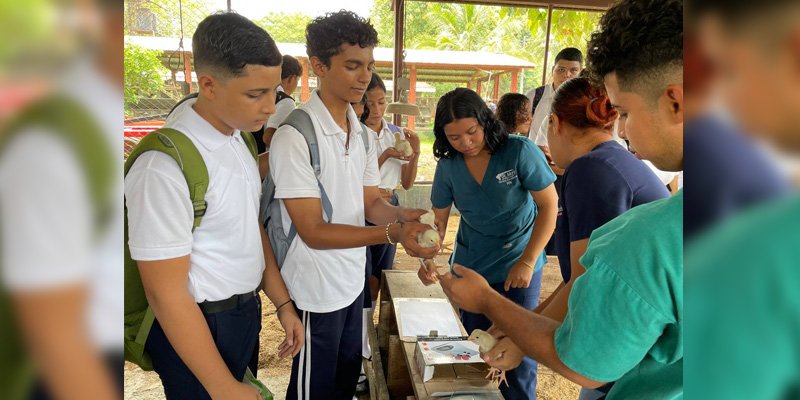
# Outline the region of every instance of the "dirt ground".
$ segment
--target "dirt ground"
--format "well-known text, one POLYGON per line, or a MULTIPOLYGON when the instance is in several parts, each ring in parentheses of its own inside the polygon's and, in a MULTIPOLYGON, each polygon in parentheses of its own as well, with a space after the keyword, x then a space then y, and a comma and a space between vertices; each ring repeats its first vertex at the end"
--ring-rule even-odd
MULTIPOLYGON (((260 336, 259 370, 257 376, 273 391, 276 400, 285 398, 285 391, 288 384, 291 367, 291 359, 280 360, 277 356, 277 346, 282 340, 284 333, 275 315, 275 308, 262 293, 262 300, 264 313, 262 319, 262 330, 260 336)), ((124 391, 125 399, 148 400, 159 400, 164 399, 163 389, 156 373, 143 371, 134 365, 126 362, 124 391)), ((537 390, 539 400, 574 400, 578 397, 579 387, 544 367, 540 365, 537 390)), ((545 298, 562 282, 556 258, 549 257, 543 276, 541 298, 545 298)), ((444 264, 452 251, 452 245, 459 220, 458 216, 452 216, 448 224, 448 231, 444 245, 443 254, 437 258, 440 265, 444 264)), ((394 269, 407 270, 418 270, 418 261, 405 254, 401 246, 398 250, 394 269)))

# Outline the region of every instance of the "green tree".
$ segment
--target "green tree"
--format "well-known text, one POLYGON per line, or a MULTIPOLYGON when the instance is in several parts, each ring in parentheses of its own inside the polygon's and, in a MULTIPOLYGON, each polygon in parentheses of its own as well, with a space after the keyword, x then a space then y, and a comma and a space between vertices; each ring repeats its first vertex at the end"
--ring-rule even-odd
POLYGON ((276 42, 293 43, 305 43, 305 28, 311 21, 311 17, 301 13, 273 13, 253 22, 265 29, 276 42))
POLYGON ((124 47, 124 97, 125 109, 126 115, 130 110, 130 106, 138 102, 143 98, 153 96, 163 90, 164 75, 169 72, 161 63, 159 59, 159 52, 155 50, 149 50, 136 45, 126 43, 124 47))

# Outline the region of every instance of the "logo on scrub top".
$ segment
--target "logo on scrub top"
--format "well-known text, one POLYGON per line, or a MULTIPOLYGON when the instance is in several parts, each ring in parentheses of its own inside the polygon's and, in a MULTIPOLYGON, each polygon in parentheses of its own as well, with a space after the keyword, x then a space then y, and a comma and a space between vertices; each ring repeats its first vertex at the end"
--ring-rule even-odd
POLYGON ((517 179, 517 174, 516 170, 512 169, 500 173, 496 175, 496 178, 500 184, 505 184, 510 185, 513 181, 517 179))

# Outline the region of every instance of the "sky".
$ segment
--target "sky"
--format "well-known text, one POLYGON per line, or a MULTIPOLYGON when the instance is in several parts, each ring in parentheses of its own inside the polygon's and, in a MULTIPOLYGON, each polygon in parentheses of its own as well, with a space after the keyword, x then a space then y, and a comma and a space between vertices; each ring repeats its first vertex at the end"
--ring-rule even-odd
MULTIPOLYGON (((374 0, 231 0, 231 8, 241 14, 251 19, 258 19, 270 12, 277 12, 292 13, 299 12, 314 17, 324 14, 326 12, 337 11, 341 9, 346 9, 354 12, 363 17, 369 17, 370 9, 374 0)), ((219 9, 225 9, 227 6, 227 0, 215 0, 219 9)))

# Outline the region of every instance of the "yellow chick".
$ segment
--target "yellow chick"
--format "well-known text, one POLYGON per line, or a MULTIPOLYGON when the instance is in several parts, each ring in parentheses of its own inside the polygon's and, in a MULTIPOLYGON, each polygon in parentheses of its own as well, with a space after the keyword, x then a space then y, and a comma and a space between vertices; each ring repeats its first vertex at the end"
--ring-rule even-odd
MULTIPOLYGON (((469 335, 468 340, 478 345, 481 353, 485 353, 491 350, 497 343, 497 339, 487 332, 480 329, 476 329, 469 335)), ((505 375, 505 371, 500 370, 494 367, 490 367, 486 378, 489 378, 498 387, 504 383, 508 386, 507 380, 505 375)))
POLYGON ((406 140, 401 138, 400 133, 395 132, 395 149, 401 152, 403 156, 407 157, 412 155, 413 151, 411 144, 406 140))
POLYGON ((438 243, 440 238, 437 230, 433 229, 429 229, 424 232, 417 235, 417 241, 420 246, 424 248, 428 248, 433 247, 438 243))

